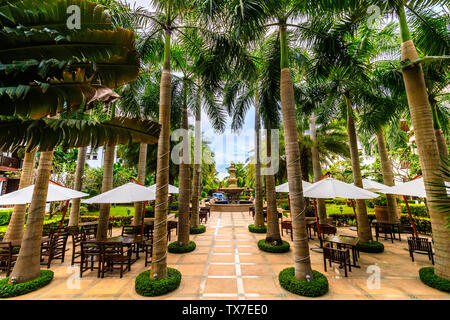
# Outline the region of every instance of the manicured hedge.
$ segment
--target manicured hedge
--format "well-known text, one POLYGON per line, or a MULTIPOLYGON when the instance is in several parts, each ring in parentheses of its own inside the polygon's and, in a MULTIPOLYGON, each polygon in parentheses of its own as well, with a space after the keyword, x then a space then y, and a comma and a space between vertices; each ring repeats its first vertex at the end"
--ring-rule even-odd
POLYGON ((0 211, 0 226, 8 225, 13 211, 13 209, 6 209, 8 210, 4 210, 0 211))
POLYGON ((40 270, 40 277, 36 279, 32 280, 28 282, 17 284, 8 284, 9 277, 3 278, 5 279, 0 280, 0 298, 8 298, 23 295, 37 290, 49 284, 52 280, 54 275, 53 271, 49 270, 40 270))
POLYGON ((267 227, 266 225, 259 227, 255 226, 254 224, 251 224, 248 226, 248 230, 253 233, 266 233, 267 231, 267 227))
MULTIPOLYGON (((427 210, 426 205, 422 204, 409 204, 409 207, 411 211, 412 216, 415 217, 422 217, 429 218, 429 214, 427 210)), ((405 204, 403 203, 401 203, 401 212, 404 214, 408 214, 408 212, 405 204)))
POLYGON ((419 270, 419 276, 422 282, 427 285, 438 290, 446 292, 450 292, 450 280, 445 279, 435 275, 433 267, 424 267, 419 270))
POLYGON ((273 245, 266 243, 265 239, 262 239, 258 241, 258 248, 263 251, 274 253, 284 253, 289 251, 290 249, 290 244, 286 241, 282 240, 282 244, 280 245, 273 245))
POLYGON ((140 274, 136 277, 135 284, 135 289, 137 293, 143 296, 160 296, 171 292, 177 289, 181 282, 182 277, 181 273, 177 270, 173 268, 167 268, 167 277, 160 279, 155 280, 150 278, 150 270, 145 271, 140 274))
POLYGON ((172 211, 177 211, 179 208, 179 203, 177 202, 173 202, 173 203, 168 205, 169 210, 172 211))
POLYGON ((290 267, 285 269, 280 272, 278 277, 281 287, 290 292, 298 295, 310 297, 317 297, 325 295, 329 289, 329 285, 326 276, 319 272, 314 270, 312 271, 314 279, 310 281, 306 281, 295 278, 295 272, 294 267, 290 267))
POLYGON ((384 251, 384 246, 382 243, 375 241, 371 242, 373 243, 358 243, 357 248, 358 246, 359 251, 369 253, 380 253, 384 251))
POLYGON ((168 251, 171 253, 186 253, 194 251, 196 247, 196 243, 194 241, 190 241, 188 245, 186 246, 179 246, 178 241, 176 241, 171 243, 170 243, 168 247, 168 251))
POLYGON ((191 227, 190 230, 190 234, 200 234, 206 232, 206 227, 204 225, 200 225, 197 227, 191 227))

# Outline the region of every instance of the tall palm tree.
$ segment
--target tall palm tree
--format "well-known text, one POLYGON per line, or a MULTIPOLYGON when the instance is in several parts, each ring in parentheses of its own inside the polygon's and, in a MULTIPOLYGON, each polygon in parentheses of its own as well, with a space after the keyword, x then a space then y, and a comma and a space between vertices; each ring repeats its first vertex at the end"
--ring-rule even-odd
MULTIPOLYGON (((16 241, 21 240, 23 236, 25 220, 26 210, 27 205, 15 205, 13 211, 12 215, 5 234, 3 240, 6 242, 11 241, 16 241)), ((36 150, 32 150, 31 152, 25 152, 25 153, 19 185, 19 189, 25 188, 32 184, 32 181, 35 164, 36 150)))
MULTIPOLYGON (((82 147, 78 149, 77 164, 75 173, 74 184, 74 190, 81 191, 82 185, 82 180, 84 172, 87 152, 87 147, 82 147)), ((81 199, 77 198, 72 200, 72 204, 70 213, 69 226, 78 226, 80 218, 80 207, 81 199)))

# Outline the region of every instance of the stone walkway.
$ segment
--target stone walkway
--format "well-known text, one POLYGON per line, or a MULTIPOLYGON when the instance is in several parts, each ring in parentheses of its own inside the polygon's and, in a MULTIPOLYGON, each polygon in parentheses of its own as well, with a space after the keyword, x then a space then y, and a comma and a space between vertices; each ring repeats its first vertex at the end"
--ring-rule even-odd
MULTIPOLYGON (((67 253, 65 264, 57 262, 51 265, 56 276, 50 285, 42 289, 14 299, 105 299, 110 300, 121 299, 181 299, 192 300, 215 299, 251 299, 255 300, 274 299, 308 299, 290 293, 281 288, 278 282, 278 274, 282 269, 293 266, 293 250, 284 254, 271 254, 260 251, 255 243, 265 235, 248 233, 247 225, 253 222, 247 212, 228 213, 224 212, 213 212, 208 220, 206 233, 192 236, 197 245, 195 252, 182 255, 168 254, 168 265, 179 270, 183 276, 181 285, 175 292, 158 298, 145 298, 134 292, 134 281, 137 275, 150 267, 145 268, 143 259, 132 265, 131 272, 126 272, 121 280, 118 273, 107 273, 103 279, 97 278, 95 272, 84 272, 82 280, 78 279, 78 270, 70 266, 70 252, 67 253)), ((330 287, 329 293, 319 299, 338 299, 342 300, 359 299, 450 299, 450 295, 424 285, 418 278, 418 271, 421 267, 431 265, 425 255, 416 255, 416 262, 412 262, 406 249, 407 245, 405 234, 403 242, 396 241, 392 245, 390 241, 381 240, 385 247, 385 252, 381 254, 371 254, 361 253, 360 261, 361 269, 353 268, 346 279, 341 269, 334 267, 326 272, 330 287), (380 277, 379 288, 369 288, 367 281, 374 274, 365 272, 369 266, 379 267, 380 277)), ((324 273, 322 254, 310 251, 313 269, 324 273)), ((357 234, 347 228, 339 228, 338 234, 357 234)), ((319 245, 317 240, 310 240, 310 247, 319 245)), ((289 237, 285 235, 283 239, 291 242, 289 237)), ((171 241, 175 240, 175 231, 171 241)), ((114 233, 121 233, 117 228, 114 233)), ((72 247, 69 240, 68 247, 72 247)))

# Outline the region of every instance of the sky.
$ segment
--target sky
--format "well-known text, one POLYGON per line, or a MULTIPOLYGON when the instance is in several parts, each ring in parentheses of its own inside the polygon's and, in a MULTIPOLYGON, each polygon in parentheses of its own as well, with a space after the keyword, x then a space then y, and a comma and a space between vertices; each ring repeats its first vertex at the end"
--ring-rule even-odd
MULTIPOLYGON (((222 134, 218 134, 213 130, 206 114, 202 111, 202 125, 203 139, 210 142, 210 147, 215 154, 216 166, 218 173, 217 178, 222 179, 229 175, 228 174, 227 169, 231 162, 237 162, 244 163, 250 157, 254 147, 254 119, 255 115, 253 106, 248 111, 245 121, 245 123, 241 131, 236 133, 230 131, 231 120, 227 117, 227 130, 222 134)), ((148 0, 124 0, 132 6, 133 8, 134 4, 137 6, 145 7, 151 10, 148 0)), ((194 118, 190 117, 189 123, 194 126, 194 118)))

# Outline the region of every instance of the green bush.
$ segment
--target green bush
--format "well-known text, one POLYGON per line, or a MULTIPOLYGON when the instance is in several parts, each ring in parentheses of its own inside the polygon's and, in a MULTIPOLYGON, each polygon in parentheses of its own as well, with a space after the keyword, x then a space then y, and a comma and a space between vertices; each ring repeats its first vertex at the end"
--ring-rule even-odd
POLYGON ((88 209, 86 207, 82 206, 80 206, 80 216, 84 215, 88 213, 88 209))
POLYGON ((206 232, 206 227, 204 225, 200 225, 197 227, 191 227, 190 230, 190 234, 200 234, 206 232))
POLYGON ((7 209, 9 210, 4 210, 0 211, 0 226, 8 225, 13 211, 13 209, 7 209))
POLYGON ((346 199, 341 198, 337 198, 333 200, 333 203, 337 205, 346 205, 347 201, 346 199))
POLYGON ((168 207, 170 211, 177 211, 179 209, 179 205, 177 200, 176 202, 175 202, 171 204, 170 203, 168 207))
POLYGON ((290 292, 298 295, 310 297, 317 297, 325 295, 329 289, 329 285, 326 276, 319 272, 314 270, 312 271, 314 279, 310 281, 306 281, 295 278, 295 272, 294 267, 290 267, 285 269, 280 272, 278 277, 281 287, 290 292))
POLYGON ((100 205, 98 204, 88 204, 87 207, 88 212, 94 212, 99 211, 100 207, 100 205))
POLYGON ((438 290, 446 292, 450 292, 450 280, 445 279, 435 275, 433 267, 424 267, 419 270, 419 276, 422 282, 427 285, 438 290))
POLYGON ((387 206, 387 199, 385 195, 380 195, 382 196, 377 197, 379 198, 373 199, 373 203, 377 206, 387 206))
POLYGON ((8 284, 9 277, 3 278, 5 279, 0 280, 0 298, 8 298, 23 295, 37 290, 49 284, 52 280, 54 275, 53 271, 49 270, 40 270, 40 277, 36 279, 24 283, 16 284, 8 284))
POLYGON ((180 272, 173 268, 167 268, 167 277, 158 280, 150 279, 150 270, 145 271, 140 274, 136 277, 135 284, 135 289, 137 293, 143 296, 160 296, 171 292, 177 289, 180 285, 182 276, 180 272))
POLYGON ((284 210, 289 210, 290 208, 289 209, 289 204, 286 202, 282 202, 281 204, 280 202, 280 207, 284 210))
POLYGON ((150 206, 145 208, 145 218, 154 218, 155 214, 155 211, 153 207, 150 206))
POLYGON ((290 244, 286 241, 283 240, 281 245, 273 245, 266 243, 265 239, 262 239, 258 241, 258 248, 263 251, 267 252, 276 253, 284 253, 289 251, 290 249, 290 244))
POLYGON ((186 253, 194 251, 196 247, 196 243, 194 241, 190 241, 188 245, 186 246, 179 246, 177 241, 170 243, 168 247, 168 251, 171 253, 186 253))
POLYGON ((360 250, 358 251, 369 253, 380 253, 384 251, 384 246, 382 243, 375 241, 371 243, 358 243, 357 248, 360 250))
MULTIPOLYGON (((426 205, 422 204, 409 204, 410 209, 413 217, 422 217, 429 218, 429 213, 428 213, 426 205)), ((408 212, 405 204, 403 202, 401 205, 401 212, 404 214, 408 214, 408 212)))
POLYGON ((267 228, 266 225, 259 227, 258 227, 253 224, 252 224, 248 226, 248 230, 253 233, 265 233, 267 232, 267 228))

